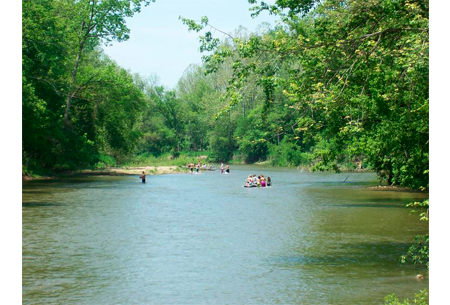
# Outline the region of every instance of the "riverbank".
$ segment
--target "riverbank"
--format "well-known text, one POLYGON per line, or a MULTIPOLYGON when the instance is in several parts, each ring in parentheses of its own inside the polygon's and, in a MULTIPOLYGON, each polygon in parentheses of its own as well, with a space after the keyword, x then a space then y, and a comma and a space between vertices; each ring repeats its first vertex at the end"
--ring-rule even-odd
POLYGON ((179 173, 185 171, 181 167, 177 166, 142 166, 140 167, 129 167, 109 168, 98 170, 83 170, 74 172, 71 174, 78 175, 140 175, 144 171, 146 175, 157 175, 179 173))
POLYGON ((63 176, 88 175, 92 176, 99 175, 97 176, 107 175, 111 176, 128 175, 140 175, 144 171, 146 175, 157 175, 168 174, 181 173, 186 171, 179 166, 141 166, 139 167, 119 167, 99 169, 92 170, 90 169, 62 172, 54 175, 50 175, 46 176, 28 174, 25 172, 22 173, 22 180, 43 180, 56 179, 63 176))
POLYGON ((422 190, 414 189, 407 187, 398 186, 394 185, 380 185, 376 186, 371 186, 367 187, 368 189, 375 190, 394 191, 411 192, 428 193, 428 190, 422 190))

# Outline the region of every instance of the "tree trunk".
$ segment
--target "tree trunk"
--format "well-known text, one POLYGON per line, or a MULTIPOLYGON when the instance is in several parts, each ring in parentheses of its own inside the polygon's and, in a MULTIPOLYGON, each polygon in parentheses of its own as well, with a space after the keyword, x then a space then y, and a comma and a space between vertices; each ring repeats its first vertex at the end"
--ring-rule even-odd
POLYGON ((393 176, 392 172, 390 172, 388 176, 388 177, 387 181, 390 186, 392 186, 393 182, 392 184, 393 176))
POLYGON ((76 90, 76 79, 79 65, 81 60, 81 56, 84 48, 84 45, 85 41, 82 41, 79 48, 74 66, 72 73, 71 82, 72 80, 71 88, 72 86, 71 91, 68 95, 66 101, 66 107, 64 115, 64 122, 67 126, 69 123, 69 111, 71 107, 72 100, 75 94, 76 90))

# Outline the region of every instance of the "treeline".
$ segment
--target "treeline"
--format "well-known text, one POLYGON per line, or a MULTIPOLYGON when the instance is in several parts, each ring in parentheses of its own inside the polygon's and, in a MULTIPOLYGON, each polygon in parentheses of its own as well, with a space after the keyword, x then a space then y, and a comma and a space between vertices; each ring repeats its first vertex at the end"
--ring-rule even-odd
MULTIPOLYGON (((159 84, 157 76, 145 77, 131 73, 122 68, 104 54, 102 47, 113 41, 123 41, 129 38, 129 32, 124 19, 132 16, 151 1, 124 0, 120 1, 72 0, 36 0, 22 2, 23 65, 22 76, 22 133, 23 169, 31 172, 59 171, 115 165, 144 159, 135 156, 170 154, 176 158, 182 151, 205 152, 211 149, 211 128, 216 128, 212 117, 222 106, 215 103, 226 88, 229 73, 218 73, 214 76, 205 76, 202 67, 192 66, 188 68, 175 89, 169 90, 159 84)), ((230 128, 229 138, 233 136, 230 128)))
POLYGON ((227 137, 227 128, 217 129, 217 136, 222 139, 222 152, 241 155, 246 161, 269 160, 278 165, 311 165, 313 170, 339 170, 342 166, 369 167, 376 171, 380 179, 392 184, 420 188, 428 188, 429 136, 429 99, 428 95, 429 59, 429 30, 428 1, 414 0, 374 0, 368 1, 344 0, 277 0, 275 5, 249 0, 253 5, 253 16, 265 11, 279 16, 281 22, 276 27, 246 36, 230 35, 223 42, 213 35, 220 32, 210 24, 207 17, 203 17, 200 23, 182 18, 191 31, 202 32, 200 49, 207 52, 203 59, 206 73, 219 73, 223 69, 232 69, 227 87, 220 100, 226 105, 221 109, 217 125, 229 126, 233 137, 227 137))
POLYGON ((124 21, 151 1, 62 1, 40 0, 23 2, 23 161, 27 168, 69 169, 124 162, 139 154, 157 156, 168 152, 175 158, 183 151, 206 151, 211 161, 239 160, 247 162, 268 161, 275 165, 309 166, 314 170, 335 170, 368 167, 376 171, 381 179, 391 184, 428 188, 428 2, 407 0, 340 1, 336 0, 320 1, 309 0, 295 1, 278 0, 275 5, 259 4, 252 0, 254 16, 264 11, 279 15, 280 23, 274 27, 263 25, 253 34, 242 28, 219 39, 212 34, 221 32, 210 24, 205 16, 200 23, 181 18, 190 30, 202 32, 200 50, 206 53, 203 66, 190 65, 174 89, 169 90, 159 85, 157 79, 132 75, 102 54, 101 44, 128 39, 129 32, 124 21))

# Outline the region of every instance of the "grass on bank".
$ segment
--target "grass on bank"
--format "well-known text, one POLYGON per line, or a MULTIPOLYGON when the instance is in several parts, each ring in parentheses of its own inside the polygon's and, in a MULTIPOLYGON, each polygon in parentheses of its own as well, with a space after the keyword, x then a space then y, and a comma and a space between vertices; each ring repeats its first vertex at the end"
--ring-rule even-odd
MULTIPOLYGON (((131 157, 119 163, 112 157, 107 155, 102 155, 99 157, 99 161, 94 167, 94 169, 102 169, 114 167, 133 167, 156 166, 184 166, 189 163, 197 164, 199 160, 203 163, 220 163, 220 161, 210 159, 210 155, 208 151, 199 152, 183 151, 178 153, 169 152, 156 156, 150 153, 145 153, 131 157)), ((247 162, 244 155, 235 154, 231 160, 224 161, 224 163, 233 164, 258 164, 277 167, 291 167, 300 168, 306 171, 311 171, 313 167, 313 163, 311 156, 305 154, 304 159, 298 162, 289 162, 287 157, 283 155, 268 156, 267 160, 259 160, 255 162, 247 162)), ((357 169, 356 164, 352 162, 344 162, 338 166, 341 171, 352 171, 357 169)))

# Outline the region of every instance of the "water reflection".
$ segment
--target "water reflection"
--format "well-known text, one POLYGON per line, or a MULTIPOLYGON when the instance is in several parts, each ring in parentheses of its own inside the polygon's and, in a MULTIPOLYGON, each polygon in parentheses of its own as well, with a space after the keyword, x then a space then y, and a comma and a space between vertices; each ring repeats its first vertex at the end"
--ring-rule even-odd
POLYGON ((62 203, 44 202, 23 202, 22 205, 22 207, 28 208, 29 207, 47 207, 60 206, 64 205, 62 203))

